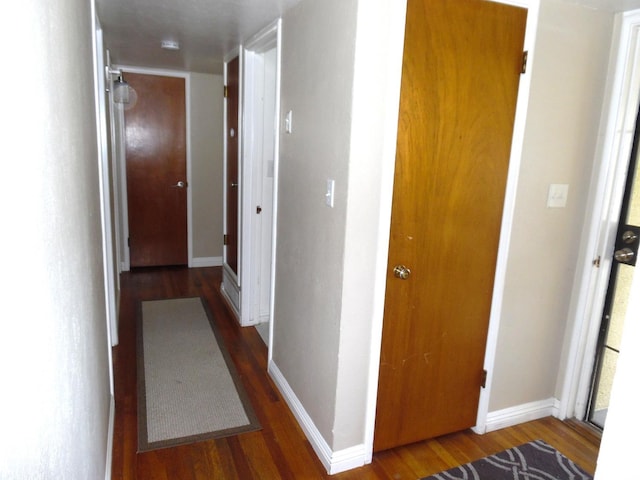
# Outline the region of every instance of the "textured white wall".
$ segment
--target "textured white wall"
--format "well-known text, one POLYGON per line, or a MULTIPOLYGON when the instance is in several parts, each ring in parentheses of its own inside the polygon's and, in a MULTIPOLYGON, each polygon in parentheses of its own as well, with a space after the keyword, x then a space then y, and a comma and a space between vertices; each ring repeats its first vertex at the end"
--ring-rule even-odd
POLYGON ((193 257, 222 257, 223 211, 223 76, 191 73, 190 77, 191 101, 191 175, 192 201, 193 257))
POLYGON ((493 411, 557 396, 556 384, 566 328, 570 321, 568 313, 577 259, 598 132, 613 24, 613 14, 582 7, 558 0, 543 0, 541 4, 529 106, 505 286, 503 308, 495 361, 495 370, 489 409, 493 411), (568 205, 563 209, 550 209, 545 206, 550 183, 570 183, 568 205))
POLYGON ((5 256, 2 262, 0 376, 3 385, 0 400, 0 479, 100 479, 105 477, 110 391, 107 329, 105 309, 93 79, 91 2, 76 0, 52 3, 46 0, 28 0, 13 6, 0 20, 1 39, 7 47, 3 59, 17 74, 0 79, 1 91, 12 92, 2 100, 3 134, 2 139, 4 187, 0 189, 0 211, 3 227, 1 246, 5 256))
POLYGON ((356 14, 357 0, 332 0, 320 2, 307 0, 285 13, 282 29, 282 57, 281 110, 283 115, 291 109, 293 113, 293 134, 281 133, 278 203, 276 281, 273 350, 273 360, 283 374, 328 444, 333 445, 341 318, 344 251, 353 74, 356 14), (335 179, 335 208, 326 207, 324 195, 328 178, 335 179))
POLYGON ((366 450, 368 429, 373 423, 373 400, 376 394, 388 235, 392 191, 405 10, 390 0, 366 1, 346 2, 304 2, 285 16, 283 24, 282 113, 293 111, 293 134, 282 133, 278 201, 279 209, 273 358, 332 450, 337 451, 359 446, 366 450), (324 202, 326 178, 336 179, 335 208, 329 209, 324 202))
POLYGON ((343 297, 335 424, 334 429, 334 448, 338 450, 365 443, 373 439, 365 437, 375 420, 374 404, 377 397, 377 380, 383 316, 389 233, 399 106, 402 54, 404 42, 405 4, 396 0, 371 0, 359 3, 358 10, 349 173, 347 221, 345 239, 343 297))

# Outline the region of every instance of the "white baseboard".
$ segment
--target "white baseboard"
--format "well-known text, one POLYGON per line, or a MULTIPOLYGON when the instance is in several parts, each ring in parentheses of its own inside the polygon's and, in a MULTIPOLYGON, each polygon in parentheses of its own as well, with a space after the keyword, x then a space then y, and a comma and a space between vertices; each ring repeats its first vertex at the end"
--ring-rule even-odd
POLYGON ((550 398, 545 400, 528 403, 488 413, 486 420, 485 432, 477 432, 484 433, 497 430, 508 427, 550 416, 558 417, 560 409, 560 401, 554 398, 550 398))
POLYGON ((192 268, 205 267, 211 267, 222 266, 222 257, 194 257, 192 260, 192 268))
POLYGON ((112 480, 112 467, 114 435, 115 413, 115 400, 113 395, 111 395, 110 400, 108 427, 107 445, 106 454, 105 476, 105 480, 112 480))
MULTIPOLYGON (((222 266, 223 262, 221 257, 193 257, 191 264, 191 268, 206 267, 211 267, 222 266)), ((125 264, 125 262, 121 262, 120 267, 120 272, 129 271, 128 265, 125 264)))
POLYGON ((274 362, 269 361, 268 371, 301 427, 317 455, 327 471, 329 475, 335 474, 359 467, 363 466, 366 462, 366 450, 364 444, 354 446, 338 451, 332 451, 301 403, 274 362))
POLYGON ((240 290, 236 283, 235 279, 229 273, 226 268, 222 268, 222 282, 220 289, 222 295, 232 310, 238 322, 240 323, 240 290))

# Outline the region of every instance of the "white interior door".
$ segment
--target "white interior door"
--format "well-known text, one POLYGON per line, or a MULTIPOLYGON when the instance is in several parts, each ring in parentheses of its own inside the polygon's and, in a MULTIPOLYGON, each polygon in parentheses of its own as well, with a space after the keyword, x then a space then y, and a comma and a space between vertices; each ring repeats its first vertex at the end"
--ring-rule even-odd
MULTIPOLYGON (((242 196, 242 232, 241 263, 242 281, 240 320, 242 325, 268 324, 270 318, 271 304, 273 252, 274 198, 278 148, 278 71, 278 22, 256 35, 245 47, 243 54, 243 125, 244 137, 242 169, 242 184, 246 186, 242 196)), ((268 326, 258 329, 268 344, 268 326)))

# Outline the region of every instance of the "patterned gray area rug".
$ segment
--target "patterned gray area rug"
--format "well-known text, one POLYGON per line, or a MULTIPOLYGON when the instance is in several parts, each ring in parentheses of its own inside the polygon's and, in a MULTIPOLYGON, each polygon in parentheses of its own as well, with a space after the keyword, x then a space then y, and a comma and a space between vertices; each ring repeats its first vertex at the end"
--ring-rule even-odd
POLYGON ((218 438, 261 429, 230 357, 216 329, 212 316, 204 300, 198 297, 141 302, 137 328, 138 352, 137 368, 138 382, 138 448, 140 452, 218 438))
POLYGON ((588 474, 552 447, 541 440, 536 440, 520 446, 512 448, 496 454, 422 479, 423 480, 592 480, 592 476, 588 474))

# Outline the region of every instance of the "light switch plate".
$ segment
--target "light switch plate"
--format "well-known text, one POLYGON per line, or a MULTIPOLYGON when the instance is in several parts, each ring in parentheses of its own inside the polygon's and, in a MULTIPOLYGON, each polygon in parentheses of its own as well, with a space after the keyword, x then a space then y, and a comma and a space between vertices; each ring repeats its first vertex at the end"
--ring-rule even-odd
POLYGON ((325 201, 326 205, 332 208, 334 207, 334 196, 335 184, 335 180, 331 179, 327 179, 326 186, 325 201))
POLYGON ((292 111, 290 110, 286 113, 285 120, 285 132, 289 134, 293 133, 292 132, 292 111))
POLYGON ((569 184, 551 184, 549 188, 547 202, 547 208, 562 208, 566 207, 568 196, 569 184))

